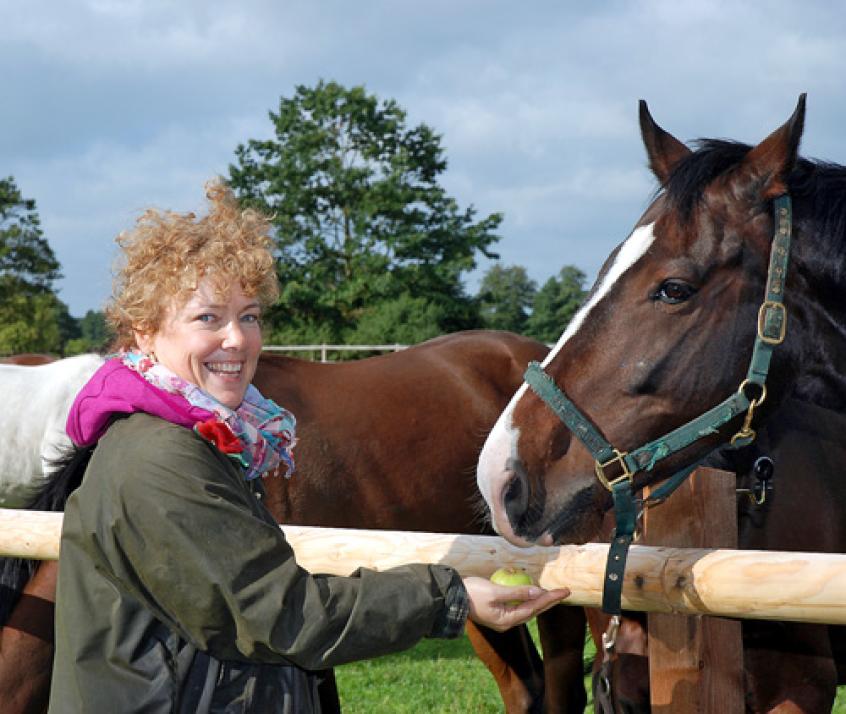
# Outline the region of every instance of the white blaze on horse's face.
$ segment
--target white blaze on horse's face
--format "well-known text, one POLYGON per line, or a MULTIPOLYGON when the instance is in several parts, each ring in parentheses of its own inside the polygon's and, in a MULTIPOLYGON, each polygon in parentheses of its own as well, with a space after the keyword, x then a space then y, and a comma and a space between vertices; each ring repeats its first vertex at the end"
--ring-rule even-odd
MULTIPOLYGON (((504 509, 503 495, 515 473, 507 466, 511 460, 520 461, 518 445, 521 431, 513 424, 513 415, 516 407, 528 388, 525 382, 518 390, 496 422, 483 447, 477 469, 477 485, 489 508, 494 529, 501 535, 512 542, 527 543, 515 534, 504 509)), ((593 309, 611 290, 615 284, 646 252, 655 240, 654 223, 637 227, 620 248, 613 263, 587 302, 575 315, 557 343, 542 363, 547 366, 582 326, 593 309)))

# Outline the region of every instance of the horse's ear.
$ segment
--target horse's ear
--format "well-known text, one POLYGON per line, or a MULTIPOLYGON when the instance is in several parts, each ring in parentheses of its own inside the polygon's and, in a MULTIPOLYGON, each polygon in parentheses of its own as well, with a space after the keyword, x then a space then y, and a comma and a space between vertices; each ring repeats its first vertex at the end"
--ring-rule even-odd
POLYGON ((787 192, 787 179, 796 162, 800 140, 803 132, 805 112, 806 93, 802 93, 799 98, 796 108, 789 120, 751 150, 738 168, 735 183, 753 191, 756 199, 768 200, 787 192))
POLYGON ((663 129, 653 120, 645 100, 639 100, 639 114, 641 134, 648 156, 650 168, 662 185, 666 185, 670 175, 679 162, 691 154, 691 150, 681 142, 663 129))

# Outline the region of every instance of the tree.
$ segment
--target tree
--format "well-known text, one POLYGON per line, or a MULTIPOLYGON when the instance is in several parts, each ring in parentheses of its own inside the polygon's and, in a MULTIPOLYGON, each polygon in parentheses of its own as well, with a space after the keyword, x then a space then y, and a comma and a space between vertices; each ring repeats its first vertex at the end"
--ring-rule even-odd
POLYGON ((347 343, 356 344, 415 344, 437 336, 442 333, 441 324, 444 318, 437 305, 422 298, 415 298, 406 293, 394 299, 382 301, 364 312, 353 331, 346 336, 347 343))
POLYGON ((528 310, 532 305, 537 288, 536 283, 528 277, 526 270, 523 266, 514 266, 504 267, 495 263, 484 276, 477 296, 480 304, 480 313, 485 327, 521 333, 525 331, 526 323, 529 315, 528 310))
POLYGON ((48 292, 32 295, 22 293, 10 295, 0 302, 0 354, 15 354, 27 352, 33 352, 61 354, 63 343, 60 325, 61 313, 67 313, 67 307, 58 300, 54 294, 48 292))
POLYGON ((59 264, 47 241, 43 236, 34 200, 23 198, 12 176, 0 180, 0 302, 16 295, 38 295, 52 292, 53 282, 60 277, 59 264))
POLYGON ((436 304, 442 332, 478 325, 478 311, 475 301, 464 292, 461 275, 475 267, 477 252, 489 257, 502 216, 495 213, 477 221, 473 206, 462 210, 437 182, 447 166, 439 135, 423 123, 408 129, 405 112, 392 100, 380 101, 361 87, 346 88, 334 82, 320 82, 313 88, 298 86, 293 98, 281 98, 278 111, 269 113, 276 137, 265 141, 253 140, 236 148, 237 165, 229 165, 229 182, 242 204, 271 214, 279 252, 278 271, 283 293, 276 309, 267 317, 274 328, 291 321, 301 329, 329 329, 335 340, 354 329, 361 316, 374 305, 406 295, 436 304))
POLYGON ((112 336, 105 319, 104 313, 100 311, 88 310, 83 317, 75 321, 77 329, 75 334, 65 342, 64 355, 70 355, 91 352, 101 352, 107 348, 112 336))
POLYGON ((560 271, 557 277, 553 276, 547 280, 537 293, 534 300, 532 313, 527 321, 526 328, 528 335, 545 342, 556 342, 586 297, 585 283, 586 277, 583 271, 571 265, 566 265, 560 271))
POLYGON ((73 318, 68 314, 67 306, 58 299, 53 290, 53 282, 60 277, 58 261, 43 234, 34 200, 24 198, 12 177, 0 179, 0 353, 41 352, 60 353, 67 333, 74 329, 73 318))

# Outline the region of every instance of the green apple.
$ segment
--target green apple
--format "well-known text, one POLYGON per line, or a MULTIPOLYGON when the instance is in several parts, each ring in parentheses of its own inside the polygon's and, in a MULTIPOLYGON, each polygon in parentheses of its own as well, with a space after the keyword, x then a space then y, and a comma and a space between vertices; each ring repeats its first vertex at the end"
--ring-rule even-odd
MULTIPOLYGON (((497 570, 491 575, 490 579, 493 583, 506 586, 519 586, 532 585, 533 582, 531 577, 525 570, 513 567, 504 567, 497 570)), ((521 600, 513 600, 505 603, 510 606, 514 606, 520 604, 521 600)))

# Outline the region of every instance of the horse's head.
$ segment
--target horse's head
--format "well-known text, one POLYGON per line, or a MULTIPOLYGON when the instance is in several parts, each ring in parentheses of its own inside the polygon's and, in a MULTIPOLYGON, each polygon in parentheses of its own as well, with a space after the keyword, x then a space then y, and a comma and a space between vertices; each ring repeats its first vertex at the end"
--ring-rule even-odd
MULTIPOLYGON (((795 165, 804 119, 804 94, 790 120, 755 147, 725 141, 702 141, 695 152, 657 126, 643 101, 640 106, 640 125, 650 167, 660 183, 660 191, 628 238, 608 257, 587 300, 541 366, 594 427, 621 452, 629 451, 686 423, 736 393, 745 376, 757 330, 757 314, 764 296, 773 231, 773 199, 786 192, 788 176, 795 165)), ((496 423, 481 453, 477 483, 490 509, 495 530, 515 543, 585 541, 595 536, 610 502, 609 491, 597 480, 594 457, 535 393, 524 384, 496 423)), ((735 419, 634 478, 634 487, 666 478, 678 468, 701 457, 738 430, 740 420, 735 419)), ((767 384, 773 402, 787 378, 783 368, 767 384)))

